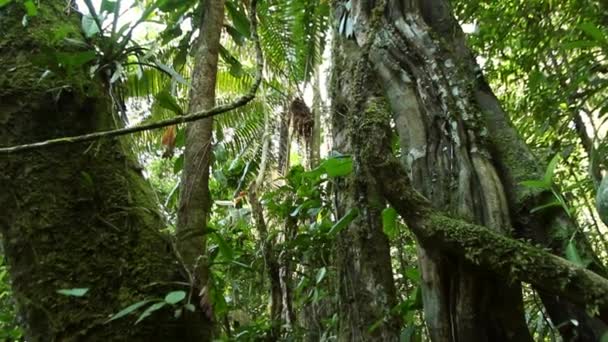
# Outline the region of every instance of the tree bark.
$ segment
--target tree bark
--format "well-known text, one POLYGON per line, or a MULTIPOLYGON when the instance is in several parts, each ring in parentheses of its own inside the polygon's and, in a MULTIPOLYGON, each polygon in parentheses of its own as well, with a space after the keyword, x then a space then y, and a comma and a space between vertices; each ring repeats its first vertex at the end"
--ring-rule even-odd
MULTIPOLYGON (((515 226, 517 236, 525 236, 559 251, 565 247, 559 237, 560 230, 568 230, 568 224, 561 212, 540 218, 530 214, 531 202, 539 203, 546 194, 535 194, 519 185, 522 180, 535 178, 541 168, 512 126, 484 81, 482 75, 464 41, 462 32, 452 16, 451 9, 445 0, 429 1, 389 1, 379 30, 372 43, 372 60, 393 112, 406 167, 414 187, 431 199, 434 206, 470 222, 478 223, 504 234, 511 234, 510 226, 515 226), (549 231, 542 223, 548 223, 549 231)), ((466 259, 455 260, 432 245, 427 246, 421 241, 420 260, 424 283, 423 288, 426 319, 433 340, 531 340, 524 321, 519 286, 472 266, 466 259)), ((564 337, 598 338, 597 319, 592 322, 580 307, 575 307, 553 296, 542 296, 554 322, 562 322, 564 316, 574 318, 583 323, 574 335, 564 333, 564 337)), ((353 2, 346 15, 357 21, 352 35, 359 46, 366 45, 366 31, 373 25, 370 18, 374 1, 353 2)), ((579 238, 579 245, 587 257, 590 248, 579 238)), ((592 269, 601 270, 596 262, 592 269)))
MULTIPOLYGON (((28 341, 132 340, 167 341, 200 341, 209 339, 209 331, 200 323, 204 318, 200 311, 175 319, 170 309, 158 311, 135 326, 132 316, 105 323, 110 315, 129 305, 144 299, 161 298, 168 292, 176 289, 175 281, 182 281, 181 269, 168 237, 159 232, 165 226, 150 188, 141 175, 141 170, 129 148, 127 139, 108 139, 92 143, 71 144, 15 155, 0 157, 0 208, 0 227, 5 254, 9 264, 15 297, 28 341), (84 297, 70 297, 58 294, 57 289, 89 288, 84 297)), ((38 2, 38 16, 29 17, 26 28, 20 23, 24 15, 23 4, 15 2, 3 7, 0 17, 0 116, 0 146, 7 146, 115 128, 115 118, 112 112, 112 103, 101 77, 90 78, 88 65, 64 69, 55 66, 53 74, 40 78, 47 68, 32 62, 57 51, 68 54, 82 52, 56 36, 58 32, 67 32, 67 37, 83 40, 78 17, 65 13, 65 1, 38 2)))
MULTIPOLYGON (((399 341, 400 320, 390 312, 397 303, 391 266, 388 240, 382 231, 381 212, 386 205, 378 190, 378 186, 370 175, 358 173, 336 181, 337 218, 344 217, 348 212, 357 211, 359 216, 343 231, 337 237, 336 262, 338 277, 338 337, 340 341, 399 341)), ((352 77, 361 52, 352 40, 348 40, 335 32, 333 51, 333 66, 330 92, 332 100, 331 114, 333 141, 333 150, 343 154, 352 154, 355 149, 366 142, 352 135, 353 127, 352 97, 356 88, 355 81, 352 77)), ((338 21, 340 16, 335 16, 338 21)))
MULTIPOLYGON (((192 286, 201 293, 203 299, 200 304, 202 310, 206 312, 209 319, 214 318, 209 297, 208 280, 209 272, 206 257, 206 238, 207 220, 211 209, 212 201, 209 190, 209 179, 212 149, 213 118, 208 118, 188 124, 187 128, 181 186, 181 194, 178 215, 177 233, 178 237, 178 249, 192 277, 192 286)), ((192 86, 189 96, 189 112, 197 112, 215 107, 215 93, 218 63, 219 42, 224 18, 224 0, 202 1, 201 12, 201 22, 195 55, 195 63, 191 80, 192 86)))

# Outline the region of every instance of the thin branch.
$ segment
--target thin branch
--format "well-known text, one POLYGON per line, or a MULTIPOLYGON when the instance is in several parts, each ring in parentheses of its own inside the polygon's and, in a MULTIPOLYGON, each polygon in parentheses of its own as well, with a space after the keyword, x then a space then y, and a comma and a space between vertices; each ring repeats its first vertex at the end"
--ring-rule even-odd
POLYGON ((6 155, 53 146, 98 140, 98 139, 116 137, 143 131, 156 129, 172 125, 195 121, 225 113, 245 105, 255 98, 256 93, 262 80, 263 72, 263 58, 262 51, 257 30, 257 11, 256 13, 257 0, 252 0, 250 6, 250 24, 256 52, 256 75, 251 89, 245 94, 231 103, 224 105, 220 105, 210 109, 183 116, 162 120, 157 122, 130 127, 98 132, 70 137, 64 137, 33 143, 0 148, 0 155, 6 155))

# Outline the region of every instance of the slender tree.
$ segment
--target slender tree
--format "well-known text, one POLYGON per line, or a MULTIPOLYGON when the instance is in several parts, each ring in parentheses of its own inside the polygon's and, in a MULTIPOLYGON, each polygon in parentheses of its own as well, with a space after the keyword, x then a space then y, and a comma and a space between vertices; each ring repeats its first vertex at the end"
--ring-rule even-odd
MULTIPOLYGON (((208 215, 212 205, 212 201, 209 191, 209 177, 212 152, 213 118, 207 118, 188 124, 186 132, 186 141, 185 146, 177 229, 178 239, 178 249, 191 276, 193 286, 202 296, 201 303, 210 321, 213 317, 208 280, 209 274, 206 252, 206 235, 208 215)), ((224 1, 202 1, 200 8, 201 22, 194 57, 194 65, 189 100, 189 112, 193 113, 213 108, 215 104, 215 96, 220 40, 224 17, 224 1)))

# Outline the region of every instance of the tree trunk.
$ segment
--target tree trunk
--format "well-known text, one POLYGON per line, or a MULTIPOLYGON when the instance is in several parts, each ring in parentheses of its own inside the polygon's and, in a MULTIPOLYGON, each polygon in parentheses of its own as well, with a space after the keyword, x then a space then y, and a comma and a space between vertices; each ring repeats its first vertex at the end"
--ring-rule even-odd
POLYGON ((262 144, 262 153, 258 176, 249 188, 248 195, 251 211, 259 237, 259 243, 261 247, 264 260, 264 265, 270 286, 270 312, 269 316, 271 323, 271 327, 268 336, 268 341, 276 341, 280 339, 282 304, 283 306, 280 276, 280 265, 277 259, 276 250, 274 247, 274 239, 269 238, 268 226, 267 226, 262 205, 258 198, 258 192, 262 187, 266 172, 269 158, 271 134, 271 129, 269 113, 265 113, 265 119, 264 134, 262 144))
MULTIPOLYGON (((177 229, 178 237, 178 249, 191 275, 194 288, 201 293, 203 300, 200 304, 202 310, 206 312, 210 320, 213 316, 211 305, 209 298, 208 280, 209 272, 206 257, 206 238, 207 221, 212 202, 209 190, 209 176, 212 157, 212 142, 213 118, 206 118, 187 125, 184 159, 184 167, 182 172, 181 193, 179 208, 177 229)), ((189 96, 189 112, 193 113, 213 108, 215 104, 215 95, 218 61, 219 43, 224 17, 224 0, 219 0, 202 2, 201 22, 195 55, 195 63, 191 80, 192 86, 189 96)))
MULTIPOLYGON (((336 181, 337 218, 342 218, 348 213, 358 213, 358 217, 344 230, 337 237, 336 261, 338 276, 338 337, 340 341, 399 341, 400 320, 391 314, 391 310, 397 303, 390 258, 388 238, 383 233, 380 214, 385 205, 371 176, 358 173, 336 181)), ((331 112, 333 140, 333 150, 343 154, 352 154, 354 149, 364 142, 352 137, 353 125, 352 98, 356 84, 352 76, 355 69, 355 63, 360 57, 360 52, 354 41, 345 39, 338 34, 334 34, 333 61, 331 88, 332 107, 331 112)))
MULTIPOLYGON (((464 44, 463 34, 453 17, 449 5, 443 0, 428 1, 388 1, 373 41, 368 41, 367 32, 374 24, 372 17, 373 1, 354 1, 348 11, 345 6, 336 18, 355 21, 353 36, 359 47, 371 44, 371 59, 392 110, 405 164, 414 187, 431 200, 435 207, 456 216, 508 235, 514 225, 517 235, 526 230, 540 242, 553 247, 561 245, 553 236, 541 228, 540 218, 529 215, 530 201, 538 203, 544 194, 531 194, 519 185, 520 181, 533 178, 538 174, 539 167, 526 146, 513 129, 487 86, 470 52, 464 44)), ((426 321, 433 341, 532 340, 525 323, 519 285, 511 283, 505 279, 485 272, 422 242, 419 255, 423 280, 423 295, 426 321)), ((547 296, 560 303, 553 303, 569 314, 562 315, 556 310, 548 309, 554 322, 562 322, 563 316, 575 318, 584 324, 577 329, 579 338, 586 330, 598 331, 586 323, 590 320, 580 308, 573 307, 553 296, 547 296)), ((550 222, 551 229, 567 227, 562 215, 554 212, 542 222, 550 222)))
MULTIPOLYGON (((165 226, 150 188, 143 178, 135 157, 129 152, 128 139, 109 139, 91 143, 65 145, 9 156, 0 156, 0 209, 0 226, 4 250, 9 264, 15 297, 28 341, 133 340, 160 341, 191 341, 210 340, 200 311, 176 319, 169 308, 158 311, 135 326, 132 316, 105 323, 110 315, 129 305, 144 299, 164 297, 167 292, 181 288, 171 282, 185 280, 179 274, 180 270, 170 242, 159 230, 165 226), (70 297, 58 294, 57 289, 90 288, 83 297, 70 297)), ((68 70, 55 67, 53 74, 40 78, 46 69, 31 62, 57 50, 66 54, 82 52, 57 37, 57 32, 67 32, 69 38, 83 40, 79 18, 65 13, 65 1, 38 2, 38 16, 29 17, 26 28, 20 23, 24 15, 23 4, 15 2, 2 8, 0 16, 0 110, 0 146, 8 146, 114 128, 115 122, 110 99, 102 81, 97 77, 90 79, 88 65, 75 67, 68 70)))

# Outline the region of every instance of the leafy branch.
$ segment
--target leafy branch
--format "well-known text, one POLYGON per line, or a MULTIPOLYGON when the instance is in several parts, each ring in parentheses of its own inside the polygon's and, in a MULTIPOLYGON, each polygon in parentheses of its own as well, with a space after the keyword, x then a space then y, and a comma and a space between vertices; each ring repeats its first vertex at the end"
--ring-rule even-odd
POLYGON ((152 123, 117 129, 91 133, 82 135, 52 139, 33 143, 0 148, 0 154, 6 155, 48 147, 53 146, 98 140, 99 139, 116 137, 149 130, 161 128, 172 125, 195 121, 216 116, 220 114, 228 112, 245 105, 255 98, 255 95, 261 83, 263 74, 263 56, 258 34, 257 20, 256 15, 257 0, 253 0, 250 4, 250 24, 252 35, 252 39, 255 45, 256 55, 256 73, 254 81, 249 91, 245 94, 228 104, 216 106, 210 109, 197 112, 188 115, 176 117, 152 123))

